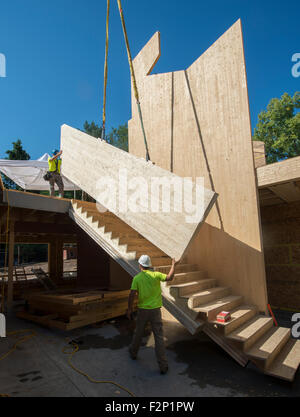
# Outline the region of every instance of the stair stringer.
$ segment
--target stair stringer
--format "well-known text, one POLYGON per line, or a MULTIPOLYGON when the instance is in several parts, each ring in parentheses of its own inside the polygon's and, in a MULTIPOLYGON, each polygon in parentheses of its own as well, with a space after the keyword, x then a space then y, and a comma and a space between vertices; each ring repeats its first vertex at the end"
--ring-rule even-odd
POLYGON ((204 333, 208 336, 224 350, 234 359, 238 362, 241 366, 246 367, 249 362, 249 360, 248 356, 239 349, 234 346, 223 336, 218 333, 213 327, 210 323, 206 322, 202 329, 204 333))

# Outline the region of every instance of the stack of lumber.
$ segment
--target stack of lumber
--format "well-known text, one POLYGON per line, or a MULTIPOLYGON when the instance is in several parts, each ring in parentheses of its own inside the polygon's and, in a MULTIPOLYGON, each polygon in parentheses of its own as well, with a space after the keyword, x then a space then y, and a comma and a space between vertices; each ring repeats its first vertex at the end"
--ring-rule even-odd
POLYGON ((68 291, 59 290, 54 292, 47 292, 31 294, 26 296, 26 305, 24 310, 17 313, 18 317, 50 327, 57 328, 66 331, 92 324, 126 314, 129 291, 78 290, 68 291))

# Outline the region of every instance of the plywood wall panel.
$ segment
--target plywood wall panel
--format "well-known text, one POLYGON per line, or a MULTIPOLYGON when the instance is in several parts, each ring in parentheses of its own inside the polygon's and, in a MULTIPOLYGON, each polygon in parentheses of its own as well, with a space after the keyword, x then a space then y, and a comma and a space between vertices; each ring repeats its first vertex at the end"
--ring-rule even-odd
MULTIPOLYGON (((206 269, 212 278, 217 278, 222 284, 231 286, 233 291, 244 296, 247 302, 256 304, 263 312, 267 308, 267 295, 256 182, 251 135, 251 129, 241 23, 239 20, 186 70, 165 74, 147 75, 144 71, 143 58, 149 66, 149 48, 145 47, 134 62, 135 69, 141 88, 141 100, 143 113, 153 115, 149 120, 146 115, 145 122, 151 157, 158 165, 167 168, 169 165, 178 176, 195 177, 203 176, 205 180, 204 186, 220 194, 217 203, 211 211, 195 242, 191 246, 188 253, 189 261, 197 263, 201 268, 206 269), (159 103, 165 102, 161 95, 168 91, 164 109, 159 103), (165 135, 159 135, 162 128, 165 135), (169 80, 172 86, 168 89, 169 80)), ((143 144, 134 100, 132 106, 132 119, 129 125, 129 152, 144 157, 143 144)), ((160 37, 156 33, 150 42, 156 44, 160 37)))

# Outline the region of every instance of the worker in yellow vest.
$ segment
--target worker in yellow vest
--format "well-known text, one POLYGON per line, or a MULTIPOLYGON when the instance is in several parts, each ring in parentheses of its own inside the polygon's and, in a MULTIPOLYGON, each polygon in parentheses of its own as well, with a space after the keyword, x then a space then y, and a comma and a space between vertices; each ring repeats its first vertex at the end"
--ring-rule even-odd
POLYGON ((64 186, 63 181, 61 175, 61 166, 62 160, 61 162, 60 156, 62 155, 62 151, 59 152, 58 150, 53 150, 52 154, 53 154, 52 158, 50 157, 49 156, 48 160, 50 179, 49 178, 50 186, 50 194, 52 197, 55 196, 55 183, 56 183, 59 189, 59 197, 63 199, 64 191, 64 186))
POLYGON ((141 272, 133 278, 130 295, 129 295, 127 316, 131 321, 135 297, 138 296, 138 310, 135 333, 129 351, 130 357, 137 360, 137 355, 141 344, 144 331, 147 322, 150 322, 154 336, 155 342, 155 351, 161 374, 166 374, 168 371, 168 364, 165 352, 163 328, 161 313, 162 301, 161 282, 173 281, 176 263, 174 258, 168 275, 152 270, 151 260, 148 255, 142 255, 138 261, 141 272))

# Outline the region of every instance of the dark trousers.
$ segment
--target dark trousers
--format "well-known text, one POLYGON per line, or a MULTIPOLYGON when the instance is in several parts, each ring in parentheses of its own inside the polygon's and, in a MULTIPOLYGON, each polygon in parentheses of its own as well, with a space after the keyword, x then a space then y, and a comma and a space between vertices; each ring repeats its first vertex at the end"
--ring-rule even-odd
POLYGON ((131 353, 136 356, 140 347, 144 332, 145 326, 149 321, 154 335, 155 343, 155 350, 157 359, 160 369, 163 369, 168 366, 167 359, 166 359, 164 342, 163 333, 163 327, 161 313, 161 308, 148 310, 146 309, 138 309, 136 327, 134 335, 130 349, 131 353))
POLYGON ((57 184, 59 191, 60 196, 63 197, 64 191, 64 186, 62 178, 60 174, 55 172, 51 172, 50 185, 50 196, 55 196, 55 184, 57 184))

